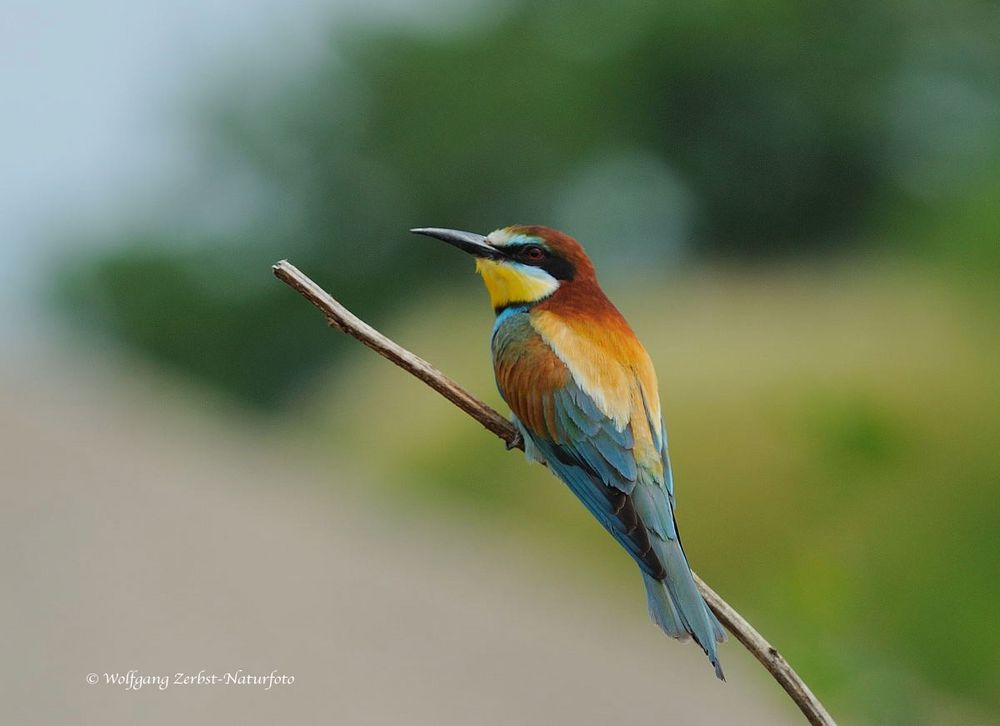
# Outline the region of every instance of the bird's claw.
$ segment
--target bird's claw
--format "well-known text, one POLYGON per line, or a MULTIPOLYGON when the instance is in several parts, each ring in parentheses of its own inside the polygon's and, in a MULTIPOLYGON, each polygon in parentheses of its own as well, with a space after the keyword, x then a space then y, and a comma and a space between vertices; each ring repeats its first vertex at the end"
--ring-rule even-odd
POLYGON ((505 441, 505 448, 509 451, 516 448, 521 448, 523 445, 523 439, 520 433, 516 432, 512 438, 505 441))

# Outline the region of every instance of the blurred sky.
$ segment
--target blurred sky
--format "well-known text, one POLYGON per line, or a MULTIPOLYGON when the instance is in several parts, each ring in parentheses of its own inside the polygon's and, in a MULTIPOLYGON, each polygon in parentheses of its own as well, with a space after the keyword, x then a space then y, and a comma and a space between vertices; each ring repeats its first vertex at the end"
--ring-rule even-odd
POLYGON ((201 87, 206 73, 221 66, 223 59, 252 57, 255 50, 284 46, 294 51, 264 54, 291 63, 304 58, 321 42, 314 19, 326 4, 320 0, 147 0, 97 0, 85 4, 74 0, 4 0, 0 5, 0 78, 5 110, 0 116, 0 247, 6 263, 0 272, 0 295, 19 297, 36 282, 44 256, 53 253, 54 238, 70 224, 95 230, 112 223, 124 197, 136 205, 146 205, 164 179, 183 175, 191 147, 190 129, 176 110, 187 89, 201 87))

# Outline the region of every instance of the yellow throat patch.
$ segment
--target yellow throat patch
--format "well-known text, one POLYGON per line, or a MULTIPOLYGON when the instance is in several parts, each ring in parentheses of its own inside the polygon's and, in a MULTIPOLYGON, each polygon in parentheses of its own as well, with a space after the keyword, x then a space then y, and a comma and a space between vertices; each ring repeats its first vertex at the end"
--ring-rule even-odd
POLYGON ((552 294, 559 286, 558 281, 546 272, 538 268, 478 258, 476 262, 476 269, 482 276, 487 289, 492 307, 496 309, 513 304, 533 303, 552 294))

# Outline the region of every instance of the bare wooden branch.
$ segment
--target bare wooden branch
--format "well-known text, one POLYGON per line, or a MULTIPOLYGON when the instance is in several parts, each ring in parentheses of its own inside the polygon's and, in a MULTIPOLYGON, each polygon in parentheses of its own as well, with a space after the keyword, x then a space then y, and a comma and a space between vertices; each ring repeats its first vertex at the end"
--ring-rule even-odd
POLYGON ((800 709, 810 723, 816 726, 826 726, 835 724, 834 720, 807 685, 778 651, 741 615, 699 577, 696 573, 692 573, 696 583, 706 602, 721 622, 735 637, 764 667, 781 686, 800 709))
MULTIPOLYGON (((288 261, 282 260, 273 266, 273 275, 297 291, 323 313, 331 326, 352 336, 377 353, 418 378, 464 411, 505 442, 507 448, 523 448, 523 441, 511 423, 495 410, 480 401, 428 363, 383 335, 356 316, 288 261)), ((810 723, 816 726, 835 726, 834 720, 804 682, 775 648, 756 631, 741 615, 695 574, 695 580, 706 602, 721 622, 735 637, 768 671, 800 709, 810 723)))

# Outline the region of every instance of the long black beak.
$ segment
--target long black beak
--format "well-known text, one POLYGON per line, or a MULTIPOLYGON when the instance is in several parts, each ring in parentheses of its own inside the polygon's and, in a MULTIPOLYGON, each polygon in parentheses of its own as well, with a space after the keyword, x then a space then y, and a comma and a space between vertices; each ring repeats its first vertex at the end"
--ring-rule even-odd
POLYGON ((441 240, 477 257, 494 260, 501 259, 505 257, 502 251, 488 244, 485 237, 479 234, 455 230, 439 228, 416 228, 409 230, 413 233, 431 237, 441 240))

